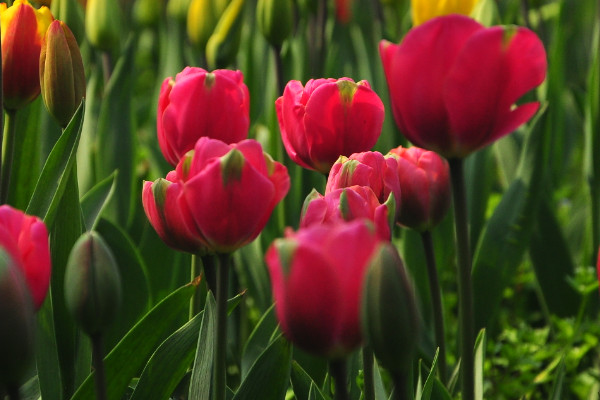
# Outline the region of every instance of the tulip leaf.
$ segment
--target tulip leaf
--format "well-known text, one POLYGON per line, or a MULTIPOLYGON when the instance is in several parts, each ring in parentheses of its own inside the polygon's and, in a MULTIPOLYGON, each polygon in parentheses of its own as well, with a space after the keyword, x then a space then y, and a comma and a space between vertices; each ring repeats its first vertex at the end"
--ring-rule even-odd
MULTIPOLYGON (((112 400, 121 399, 133 377, 139 372, 155 349, 173 330, 182 317, 187 315, 190 300, 200 281, 196 280, 178 289, 165 298, 146 314, 121 340, 104 359, 107 385, 107 399, 112 400)), ((94 398, 93 372, 86 379, 71 399, 84 400, 94 398)))
POLYGON ((475 395, 475 400, 484 400, 484 366, 485 360, 486 338, 486 333, 485 329, 481 329, 475 341, 474 352, 474 361, 475 385, 474 389, 475 395))
POLYGON ((37 314, 36 345, 36 363, 40 390, 42 398, 63 399, 58 352, 54 327, 53 314, 51 296, 48 297, 37 314))
POLYGON ((421 374, 423 369, 427 369, 422 365, 422 360, 419 361, 419 373, 417 387, 417 391, 415 396, 415 400, 430 400, 437 369, 437 362, 439 354, 439 348, 438 348, 433 359, 431 368, 428 373, 425 383, 421 387, 422 378, 421 374))
POLYGON ((264 350, 268 346, 274 332, 277 328, 277 321, 275 316, 274 305, 272 305, 263 315, 250 335, 246 343, 242 354, 241 365, 241 378, 245 379, 252 365, 264 350))
POLYGON ((115 190, 115 184, 117 176, 117 171, 115 171, 110 176, 99 182, 84 195, 81 199, 81 206, 86 230, 90 231, 94 229, 106 205, 111 199, 115 190))
POLYGON ((252 366, 248 374, 241 384, 233 399, 234 400, 274 399, 284 399, 290 375, 291 361, 292 353, 291 346, 283 336, 279 335, 264 351, 252 366))
POLYGON ((48 227, 52 226, 58 205, 70 176, 70 172, 74 163, 82 126, 84 111, 84 101, 82 101, 74 116, 53 148, 48 157, 37 182, 34 192, 26 210, 26 214, 39 216, 45 223, 48 227))
POLYGON ((547 138, 543 133, 543 129, 533 129, 545 111, 544 107, 530 124, 530 131, 527 135, 516 177, 510 185, 484 229, 475 254, 472 271, 475 321, 476 328, 485 327, 495 313, 500 303, 504 290, 511 282, 526 250, 535 221, 537 203, 540 196, 544 162, 547 151, 547 138))
POLYGON ((189 399, 208 399, 210 394, 210 389, 212 381, 213 357, 215 342, 216 307, 215 300, 210 290, 207 294, 204 311, 197 342, 196 354, 190 382, 189 395, 189 399))
POLYGON ((326 398, 307 372, 294 360, 292 361, 290 378, 295 398, 300 399, 306 399, 325 400, 326 398))
POLYGON ((115 320, 108 328, 104 335, 104 343, 107 348, 112 348, 134 325, 138 320, 149 308, 152 303, 150 296, 149 281, 146 266, 138 250, 129 235, 117 225, 105 219, 101 218, 98 223, 96 230, 106 242, 113 254, 118 266, 122 284, 122 301, 120 310, 115 320))

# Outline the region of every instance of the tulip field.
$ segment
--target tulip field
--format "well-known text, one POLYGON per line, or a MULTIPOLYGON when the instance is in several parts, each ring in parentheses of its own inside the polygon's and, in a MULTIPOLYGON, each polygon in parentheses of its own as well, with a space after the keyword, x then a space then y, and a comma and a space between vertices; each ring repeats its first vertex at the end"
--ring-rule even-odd
POLYGON ((8 0, 1 2, 0 139, 0 400, 294 400, 600 400, 600 3, 591 0, 41 0, 8 0))

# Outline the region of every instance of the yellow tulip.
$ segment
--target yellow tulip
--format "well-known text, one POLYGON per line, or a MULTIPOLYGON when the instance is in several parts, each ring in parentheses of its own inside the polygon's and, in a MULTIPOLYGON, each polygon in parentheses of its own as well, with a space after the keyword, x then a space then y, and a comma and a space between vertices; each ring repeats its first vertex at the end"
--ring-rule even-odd
POLYGON ((413 26, 419 25, 434 17, 452 14, 458 14, 469 15, 479 0, 411 0, 413 26))

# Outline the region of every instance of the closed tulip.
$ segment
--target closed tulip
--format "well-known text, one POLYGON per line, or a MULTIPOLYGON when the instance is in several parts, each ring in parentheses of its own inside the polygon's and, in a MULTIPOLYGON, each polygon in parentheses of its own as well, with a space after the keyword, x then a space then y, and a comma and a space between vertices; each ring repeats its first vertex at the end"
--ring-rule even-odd
POLYGON ((350 22, 352 17, 352 6, 353 0, 336 0, 335 3, 336 8, 335 9, 336 13, 336 17, 338 21, 345 24, 350 22))
POLYGON ((326 175, 340 155, 349 156, 353 153, 368 151, 375 145, 380 134, 384 116, 384 107, 379 97, 370 87, 367 81, 354 82, 348 78, 336 79, 320 79, 308 81, 305 87, 298 81, 291 81, 286 85, 283 95, 277 99, 275 104, 284 146, 291 159, 302 167, 318 171, 326 175))
POLYGON ((391 192, 394 195, 397 211, 400 204, 401 198, 401 193, 397 173, 397 163, 395 158, 390 156, 384 156, 378 152, 364 152, 352 154, 348 157, 342 156, 334 163, 329 174, 326 187, 326 194, 336 189, 356 185, 370 187, 377 197, 380 203, 384 203, 388 198, 391 192))
POLYGON ((265 226, 275 206, 287 193, 290 183, 286 168, 281 164, 272 160, 268 154, 264 153, 259 143, 254 140, 246 140, 232 145, 213 139, 204 137, 199 139, 193 151, 188 153, 179 163, 176 170, 167 176, 167 182, 155 182, 151 185, 145 182, 144 195, 144 205, 148 217, 160 236, 170 245, 181 250, 190 251, 207 251, 219 253, 229 253, 255 239, 265 226))
POLYGON ((371 225, 366 220, 361 219, 350 222, 330 225, 314 225, 296 232, 288 231, 285 238, 278 239, 273 242, 265 255, 270 274, 277 318, 284 335, 297 346, 312 353, 333 359, 342 357, 357 348, 363 341, 360 325, 360 301, 365 271, 380 242, 371 225))
POLYGON ((434 19, 410 31, 398 46, 383 40, 380 45, 380 52, 389 89, 394 118, 403 134, 416 146, 435 151, 447 158, 462 158, 508 134, 530 119, 539 107, 538 101, 515 106, 516 101, 543 81, 546 73, 546 54, 541 41, 532 31, 521 27, 497 27, 486 28, 470 18, 459 15, 451 15, 434 19))
POLYGON ((202 137, 208 137, 220 140, 229 144, 239 142, 247 137, 249 124, 249 92, 243 81, 243 76, 240 71, 226 70, 217 70, 210 72, 200 68, 187 67, 173 79, 168 77, 163 82, 159 99, 157 118, 157 131, 160 148, 166 160, 174 166, 189 150, 193 149, 197 140, 202 137))
POLYGON ((479 0, 411 0, 411 6, 413 26, 419 25, 435 17, 452 14, 456 14, 469 15, 479 0))
POLYGON ((2 68, 4 103, 4 108, 8 110, 16 110, 23 107, 35 99, 40 94, 39 63, 41 48, 45 33, 53 18, 49 9, 44 6, 37 10, 26 0, 15 0, 12 6, 7 8, 5 3, 0 3, 2 50, 2 68))
POLYGON ((46 296, 50 282, 51 270, 51 263, 47 230, 45 225, 38 217, 26 215, 21 211, 3 204, 0 208, 0 244, 13 258, 16 264, 20 266, 31 293, 35 310, 40 308, 46 296))
POLYGON ((400 147, 390 150, 391 155, 397 159, 398 173, 402 199, 398 208, 397 222, 402 225, 420 231, 430 230, 442 220, 450 207, 451 199, 451 194, 448 162, 434 152, 425 150, 417 147, 406 148, 400 147))
POLYGON ((383 240, 390 240, 395 213, 395 202, 392 194, 388 202, 381 204, 371 188, 367 186, 351 186, 333 190, 324 196, 313 190, 306 199, 303 207, 300 224, 300 229, 317 224, 333 224, 363 218, 373 221, 379 237, 383 240))

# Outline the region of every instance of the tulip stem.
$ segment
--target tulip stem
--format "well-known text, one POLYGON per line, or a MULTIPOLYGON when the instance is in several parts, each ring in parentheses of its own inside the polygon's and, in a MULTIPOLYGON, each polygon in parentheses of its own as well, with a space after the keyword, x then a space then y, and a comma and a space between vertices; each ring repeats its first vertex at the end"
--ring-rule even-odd
POLYGON ((434 320, 434 326, 436 343, 439 348, 438 365, 439 376, 441 381, 445 384, 447 379, 446 372, 446 351, 444 329, 443 308, 441 294, 434 252, 432 236, 430 231, 424 231, 421 235, 422 241, 424 248, 428 273, 429 285, 431 295, 434 320))
POLYGON ((591 265, 595 265, 597 262, 599 254, 597 253, 600 249, 596 246, 600 246, 600 188, 598 184, 600 183, 593 180, 590 186, 591 199, 592 239, 592 252, 591 265))
POLYGON ((215 256, 212 254, 208 254, 201 257, 204 274, 207 284, 209 290, 215 294, 217 289, 217 281, 215 261, 215 256))
POLYGON ((103 77, 105 86, 108 82, 112 74, 112 64, 111 55, 108 51, 104 51, 103 50, 102 55, 103 77))
POLYGON ((275 69, 277 85, 277 96, 282 96, 285 87, 285 83, 283 75, 283 63, 281 55, 281 46, 272 46, 274 54, 275 62, 275 69))
POLYGON ((473 356, 474 338, 474 322, 471 275, 471 258, 469 244, 468 220, 466 194, 462 159, 449 159, 452 188, 458 260, 458 285, 460 332, 462 400, 474 400, 474 360, 473 356))
POLYGON ((106 383, 103 357, 103 342, 101 334, 96 334, 91 336, 92 346, 92 360, 94 368, 94 376, 96 395, 96 400, 107 400, 106 383))
POLYGON ((6 110, 6 119, 4 135, 6 141, 5 152, 3 158, 0 192, 0 204, 6 204, 8 199, 8 194, 14 153, 16 130, 16 110, 6 110))
POLYGON ((347 400, 349 399, 347 387, 347 378, 346 363, 345 359, 335 359, 329 362, 329 371, 335 383, 335 400, 347 400))
POLYGON ((227 303, 230 254, 218 254, 219 264, 217 270, 217 287, 216 298, 217 302, 216 306, 217 318, 217 340, 215 352, 215 360, 214 364, 215 368, 214 374, 215 394, 215 400, 226 400, 226 357, 227 335, 227 303))
POLYGON ((370 346, 366 345, 362 348, 363 364, 364 386, 364 400, 375 400, 375 395, 373 374, 374 370, 374 359, 373 352, 370 346))

